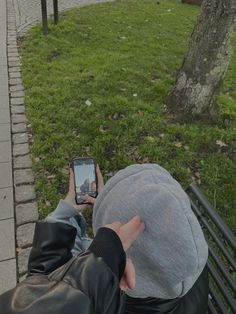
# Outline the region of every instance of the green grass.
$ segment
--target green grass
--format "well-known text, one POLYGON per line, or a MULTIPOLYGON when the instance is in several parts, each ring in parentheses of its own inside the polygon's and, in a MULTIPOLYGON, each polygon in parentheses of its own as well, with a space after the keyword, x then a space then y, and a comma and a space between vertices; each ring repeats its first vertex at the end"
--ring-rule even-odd
POLYGON ((106 179, 114 172, 136 162, 155 162, 166 168, 185 187, 194 179, 199 181, 203 190, 231 228, 236 229, 236 103, 236 52, 233 57, 221 92, 218 98, 220 113, 217 124, 207 126, 200 123, 182 124, 173 123, 165 110, 164 102, 174 81, 176 73, 180 66, 198 13, 198 7, 183 4, 176 0, 162 0, 158 6, 155 0, 124 0, 72 10, 60 15, 60 22, 57 27, 50 23, 50 33, 45 38, 40 31, 42 25, 36 25, 28 34, 21 44, 21 50, 23 66, 23 78, 26 91, 26 109, 33 133, 32 152, 34 159, 33 167, 36 174, 36 186, 41 218, 55 208, 59 199, 65 195, 67 188, 66 166, 73 156, 91 155, 96 157, 106 179), (215 143, 219 139, 228 146, 221 147, 215 143), (91 100, 91 107, 85 104, 86 100, 91 100))

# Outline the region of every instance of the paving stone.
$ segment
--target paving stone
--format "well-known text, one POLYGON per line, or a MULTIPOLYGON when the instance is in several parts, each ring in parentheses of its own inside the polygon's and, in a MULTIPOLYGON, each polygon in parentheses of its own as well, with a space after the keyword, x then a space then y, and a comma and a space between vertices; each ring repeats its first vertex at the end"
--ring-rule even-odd
POLYGON ((12 163, 10 162, 1 162, 0 165, 0 189, 3 188, 11 187, 13 186, 12 177, 12 163))
POLYGON ((0 85, 0 96, 4 96, 9 94, 8 87, 8 85, 6 84, 2 85, 0 85))
POLYGON ((10 162, 12 158, 11 155, 11 142, 9 141, 3 141, 5 142, 0 142, 0 163, 5 162, 10 162))
POLYGON ((15 57, 9 56, 9 53, 8 55, 8 61, 11 62, 20 62, 20 60, 19 56, 13 56, 15 57))
POLYGON ((7 187, 9 188, 4 188, 0 189, 0 220, 5 219, 12 218, 14 217, 14 213, 13 196, 13 188, 11 187, 7 187))
POLYGON ((7 68, 6 66, 0 66, 0 71, 1 75, 7 76, 8 73, 7 68))
POLYGON ((9 80, 10 85, 14 86, 15 85, 22 84, 22 79, 20 78, 13 78, 9 80))
POLYGON ((22 275, 26 273, 27 271, 28 261, 31 250, 31 247, 24 249, 20 249, 18 253, 18 271, 20 275, 22 275))
POLYGON ((22 133, 26 132, 27 129, 26 124, 27 123, 19 123, 17 124, 13 124, 12 127, 12 132, 13 134, 18 133, 22 133))
POLYGON ((20 123, 27 122, 27 120, 25 114, 13 114, 11 118, 12 118, 12 123, 15 124, 20 123))
POLYGON ((3 123, 8 123, 9 125, 10 121, 10 114, 9 109, 0 109, 0 124, 3 123))
POLYGON ((13 144, 18 144, 27 143, 28 141, 28 134, 26 133, 18 133, 16 134, 15 134, 12 136, 13 144))
POLYGON ((18 66, 19 67, 14 66, 16 67, 10 67, 9 69, 9 73, 18 72, 22 71, 20 70, 22 69, 18 66))
POLYGON ((23 275, 21 275, 18 279, 19 283, 20 283, 26 279, 27 277, 27 273, 23 275))
POLYGON ((29 153, 29 147, 28 143, 24 143, 26 144, 18 144, 13 146, 13 155, 14 157, 21 156, 25 155, 29 153))
POLYGON ((17 225, 20 225, 31 222, 34 222, 38 220, 38 210, 37 203, 35 202, 32 203, 20 204, 16 206, 15 210, 16 216, 16 221, 17 225))
POLYGON ((0 109, 8 109, 9 111, 9 95, 4 95, 6 96, 1 96, 0 99, 0 109))
POLYGON ((32 245, 34 233, 35 225, 35 223, 28 223, 23 225, 22 225, 18 227, 16 232, 17 238, 17 243, 18 247, 22 247, 21 248, 32 245))
POLYGON ((19 55, 17 51, 15 52, 8 52, 8 57, 18 57, 19 55))
POLYGON ((10 124, 0 124, 0 142, 3 141, 10 141, 11 139, 10 133, 11 134, 10 124))
POLYGON ((16 169, 31 168, 32 166, 32 161, 30 155, 24 155, 26 156, 21 156, 15 157, 13 163, 14 169, 16 169))
POLYGON ((8 85, 8 76, 1 75, 1 72, 0 74, 0 85, 8 85))
POLYGON ((17 282, 16 267, 16 258, 0 262, 0 295, 5 292, 15 287, 17 282))
POLYGON ((16 71, 18 72, 10 72, 9 74, 10 78, 20 78, 21 76, 21 75, 20 71, 16 71))
POLYGON ((36 197, 34 186, 30 185, 22 185, 20 186, 16 186, 15 189, 15 199, 17 203, 19 203, 31 201, 35 199, 36 197))
POLYGON ((11 106, 11 113, 14 114, 20 114, 25 113, 25 107, 24 106, 16 105, 15 106, 11 106))
POLYGON ((9 61, 8 64, 9 68, 14 67, 20 67, 21 65, 19 61, 9 61))
POLYGON ((12 217, 11 219, 7 219, 3 220, 0 221, 0 260, 4 260, 8 259, 15 258, 15 235, 14 224, 14 220, 12 217))
POLYGON ((19 84, 19 85, 10 86, 10 91, 11 93, 17 91, 23 91, 24 89, 23 85, 19 84))
POLYGON ((11 105, 23 105, 24 103, 24 98, 22 97, 20 98, 12 98, 10 101, 11 105))
POLYGON ((8 47, 8 52, 11 53, 18 53, 18 49, 16 48, 8 47))
POLYGON ((17 45, 17 43, 16 39, 8 39, 7 42, 7 44, 11 46, 11 45, 15 45, 13 46, 17 45))
POLYGON ((7 66, 7 58, 5 57, 0 57, 0 66, 7 66))
POLYGON ((20 170, 15 170, 14 173, 14 184, 18 185, 22 184, 33 183, 34 181, 34 177, 32 169, 24 169, 20 170))
MULTIPOLYGON (((14 36, 16 37, 17 34, 16 31, 8 30, 7 34, 8 32, 8 36, 11 36, 9 37, 14 36)), ((9 13, 8 16, 9 18, 9 13)))
MULTIPOLYGON (((9 47, 14 46, 14 47, 18 45, 17 44, 16 36, 13 37, 12 34, 10 37, 8 33, 8 37, 6 43, 9 47)), ((9 29, 8 31, 13 31, 13 29, 9 29)), ((9 24, 9 26, 14 26, 10 24, 9 24)))
POLYGON ((12 98, 15 98, 24 97, 24 91, 15 91, 17 92, 12 92, 10 93, 12 98))

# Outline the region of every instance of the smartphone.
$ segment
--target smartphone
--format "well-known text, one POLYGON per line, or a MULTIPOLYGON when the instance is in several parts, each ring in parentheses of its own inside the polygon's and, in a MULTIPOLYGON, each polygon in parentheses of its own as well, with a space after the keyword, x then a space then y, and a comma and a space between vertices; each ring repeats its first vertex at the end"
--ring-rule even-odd
POLYGON ((79 196, 87 194, 95 198, 98 196, 97 187, 96 163, 95 159, 91 157, 80 157, 78 158, 73 159, 71 164, 73 171, 74 175, 75 189, 75 198, 76 204, 80 205, 82 204, 86 204, 88 203, 79 196))

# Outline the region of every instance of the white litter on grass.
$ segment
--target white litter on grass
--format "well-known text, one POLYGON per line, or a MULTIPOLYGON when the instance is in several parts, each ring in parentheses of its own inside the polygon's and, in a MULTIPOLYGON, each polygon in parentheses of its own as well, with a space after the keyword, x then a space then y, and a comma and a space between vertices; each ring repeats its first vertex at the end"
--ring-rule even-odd
POLYGON ((91 106, 92 102, 91 101, 87 99, 85 102, 85 103, 87 106, 91 106))
POLYGON ((137 97, 138 95, 139 94, 135 93, 134 92, 133 97, 137 97))

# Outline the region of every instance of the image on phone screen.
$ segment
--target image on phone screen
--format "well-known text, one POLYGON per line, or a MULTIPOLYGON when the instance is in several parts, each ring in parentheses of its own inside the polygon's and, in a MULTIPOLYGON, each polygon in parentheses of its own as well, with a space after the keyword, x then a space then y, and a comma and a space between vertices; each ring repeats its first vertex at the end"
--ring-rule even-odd
POLYGON ((97 189, 96 180, 95 167, 94 160, 92 159, 78 159, 74 160, 74 170, 75 182, 76 200, 79 204, 85 202, 79 196, 87 194, 93 197, 97 197, 97 189))

